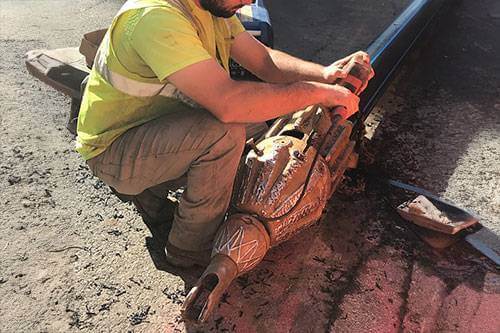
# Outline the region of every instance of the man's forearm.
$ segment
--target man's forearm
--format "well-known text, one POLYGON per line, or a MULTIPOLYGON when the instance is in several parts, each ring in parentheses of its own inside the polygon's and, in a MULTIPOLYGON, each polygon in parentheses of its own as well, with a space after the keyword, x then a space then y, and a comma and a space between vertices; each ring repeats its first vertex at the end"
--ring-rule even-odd
POLYGON ((288 83, 300 81, 310 81, 326 83, 324 76, 324 66, 297 58, 278 50, 268 49, 269 55, 266 73, 265 81, 276 83, 288 83))
POLYGON ((342 104, 345 92, 339 91, 339 87, 313 82, 309 82, 303 81, 286 84, 275 84, 256 82, 233 81, 232 86, 222 91, 218 105, 222 108, 216 113, 221 121, 226 122, 247 123, 260 122, 276 118, 281 116, 307 107, 316 104, 325 104, 330 105, 335 104, 336 100, 342 104))

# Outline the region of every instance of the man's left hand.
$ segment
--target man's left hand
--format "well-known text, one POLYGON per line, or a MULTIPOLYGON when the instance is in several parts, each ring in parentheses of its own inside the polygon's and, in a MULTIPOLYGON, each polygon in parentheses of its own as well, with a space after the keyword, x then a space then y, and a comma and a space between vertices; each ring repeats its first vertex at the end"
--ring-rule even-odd
POLYGON ((323 73, 323 77, 325 81, 325 83, 329 83, 331 84, 335 83, 338 79, 341 79, 346 78, 348 73, 344 71, 342 67, 339 66, 335 63, 332 64, 326 67, 324 67, 323 73))
MULTIPOLYGON (((335 83, 336 80, 345 78, 349 74, 345 70, 345 66, 350 62, 352 58, 357 58, 358 61, 362 61, 369 65, 370 61, 369 55, 365 52, 361 51, 358 51, 344 58, 338 60, 326 67, 324 67, 323 73, 323 77, 326 83, 335 83)), ((370 75, 370 79, 374 76, 373 68, 370 75)))

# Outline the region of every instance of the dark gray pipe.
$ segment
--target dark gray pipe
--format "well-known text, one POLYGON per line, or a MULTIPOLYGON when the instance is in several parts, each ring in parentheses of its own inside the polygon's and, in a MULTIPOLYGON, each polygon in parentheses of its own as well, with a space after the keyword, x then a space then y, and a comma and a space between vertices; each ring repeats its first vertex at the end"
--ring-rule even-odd
POLYGON ((368 46, 367 51, 371 58, 371 63, 377 75, 370 82, 369 86, 361 96, 360 109, 356 123, 356 127, 360 128, 362 121, 364 121, 384 91, 400 64, 422 34, 435 17, 441 7, 446 0, 414 0, 394 22, 374 41, 368 46))

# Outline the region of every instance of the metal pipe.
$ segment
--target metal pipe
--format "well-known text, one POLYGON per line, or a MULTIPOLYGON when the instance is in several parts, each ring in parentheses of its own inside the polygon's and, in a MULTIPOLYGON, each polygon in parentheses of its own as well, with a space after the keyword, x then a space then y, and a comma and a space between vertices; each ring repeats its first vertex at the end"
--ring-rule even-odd
POLYGON ((436 15, 446 0, 414 0, 386 30, 369 45, 366 51, 370 55, 372 67, 374 68, 376 75, 372 80, 365 92, 361 96, 359 117, 356 123, 356 127, 360 127, 362 122, 368 115, 378 100, 382 95, 393 76, 396 70, 422 34, 436 15))

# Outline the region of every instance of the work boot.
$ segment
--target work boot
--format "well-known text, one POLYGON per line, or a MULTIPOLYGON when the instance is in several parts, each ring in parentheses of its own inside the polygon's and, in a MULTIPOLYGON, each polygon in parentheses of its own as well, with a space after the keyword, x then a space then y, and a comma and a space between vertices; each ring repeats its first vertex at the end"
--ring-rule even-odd
POLYGON ((166 258, 167 262, 173 266, 183 268, 187 268, 195 266, 206 267, 210 262, 211 250, 199 251, 191 251, 183 250, 167 242, 165 249, 166 258))

